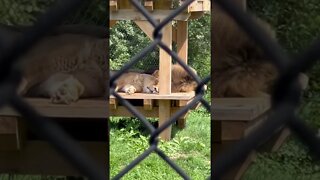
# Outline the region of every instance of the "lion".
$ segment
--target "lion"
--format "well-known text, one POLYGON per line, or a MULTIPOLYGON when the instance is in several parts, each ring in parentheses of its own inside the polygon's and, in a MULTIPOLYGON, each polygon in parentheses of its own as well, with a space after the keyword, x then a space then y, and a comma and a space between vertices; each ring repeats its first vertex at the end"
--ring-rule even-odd
MULTIPOLYGON (((213 65, 213 78, 214 86, 213 97, 248 97, 269 96, 272 92, 274 83, 279 74, 276 68, 269 60, 269 58, 262 50, 238 25, 233 19, 214 4, 213 6, 215 14, 212 19, 212 25, 214 28, 212 32, 213 56, 212 67, 213 65)), ((277 41, 276 34, 271 25, 259 18, 254 16, 255 22, 267 33, 267 37, 277 41)), ((306 75, 301 74, 299 78, 302 88, 305 88, 307 79, 306 75)))
MULTIPOLYGON (((178 64, 173 64, 171 70, 172 68, 171 77, 171 91, 172 93, 183 92, 188 92, 195 91, 197 87, 198 84, 197 83, 192 77, 183 67, 178 64)), ((159 70, 155 70, 153 74, 152 75, 158 78, 159 76, 159 70)), ((195 69, 189 66, 189 67, 194 74, 197 75, 197 73, 195 69)), ((204 87, 206 90, 206 85, 204 87)))
POLYGON ((120 92, 124 92, 130 95, 136 93, 152 93, 154 94, 159 92, 158 89, 158 80, 159 79, 154 76, 148 74, 133 72, 128 72, 123 74, 115 81, 116 85, 115 91, 120 92))
MULTIPOLYGON (((218 8, 214 8, 215 15, 212 19, 214 28, 214 33, 212 33, 213 45, 213 80, 215 88, 213 95, 215 97, 245 97, 256 96, 263 92, 267 91, 270 84, 275 78, 277 73, 275 68, 268 60, 261 50, 243 31, 234 21, 231 17, 218 8)), ((266 29, 270 37, 275 38, 275 35, 267 23, 260 21, 260 18, 255 20, 265 29, 266 29)))
POLYGON ((45 37, 23 57, 21 64, 23 68, 23 79, 19 89, 19 94, 28 97, 43 97, 50 98, 53 103, 57 103, 68 104, 76 101, 80 98, 93 97, 100 97, 105 95, 107 86, 108 67, 106 67, 107 61, 106 57, 107 53, 107 44, 106 39, 103 39, 80 34, 61 34, 59 35, 45 37))

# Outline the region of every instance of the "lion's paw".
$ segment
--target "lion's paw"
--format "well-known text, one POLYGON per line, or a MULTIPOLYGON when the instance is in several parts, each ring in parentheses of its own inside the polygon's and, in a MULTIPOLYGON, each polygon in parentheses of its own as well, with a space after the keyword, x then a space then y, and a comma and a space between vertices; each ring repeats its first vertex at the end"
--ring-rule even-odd
POLYGON ((84 91, 84 86, 76 79, 72 77, 71 77, 61 82, 61 83, 51 94, 50 99, 51 97, 51 102, 57 104, 69 104, 78 100, 84 91))
POLYGON ((133 86, 129 86, 125 91, 126 93, 130 95, 135 93, 136 92, 136 88, 133 86))

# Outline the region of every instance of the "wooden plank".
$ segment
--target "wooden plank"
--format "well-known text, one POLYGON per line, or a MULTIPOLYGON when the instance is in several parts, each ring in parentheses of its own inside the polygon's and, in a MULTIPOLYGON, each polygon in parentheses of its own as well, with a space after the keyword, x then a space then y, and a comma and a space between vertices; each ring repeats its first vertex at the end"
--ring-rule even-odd
POLYGON ((177 28, 178 27, 174 26, 172 28, 172 42, 175 42, 176 44, 177 40, 177 28))
POLYGON ((117 109, 118 103, 117 99, 113 98, 109 99, 110 110, 111 109, 117 109))
POLYGON ((20 147, 18 139, 18 126, 17 117, 9 116, 1 116, 0 119, 0 151, 14 151, 19 149, 20 147))
POLYGON ((264 152, 274 152, 278 150, 287 139, 290 135, 291 133, 289 129, 287 128, 281 128, 279 132, 275 133, 270 139, 259 148, 259 151, 264 152))
MULTIPOLYGON (((160 47, 159 60, 159 95, 170 95, 171 93, 171 66, 172 64, 171 60, 171 56, 161 48, 160 47)), ((163 124, 170 118, 171 114, 171 110, 170 105, 171 107, 171 101, 169 100, 159 100, 159 127, 163 124)), ((170 21, 163 29, 163 35, 162 39, 163 43, 167 45, 171 50, 172 48, 172 24, 170 21)), ((160 138, 164 140, 170 140, 171 138, 171 125, 163 131, 160 135, 160 138)))
POLYGON ((154 10, 154 4, 153 0, 145 0, 144 2, 144 6, 147 10, 152 11, 154 10))
POLYGON ((259 116, 255 119, 249 122, 248 121, 248 126, 245 131, 244 133, 245 135, 246 136, 252 132, 253 131, 260 127, 262 123, 263 123, 267 120, 268 120, 269 113, 268 112, 270 111, 268 111, 264 113, 259 116))
MULTIPOLYGON (((165 123, 170 117, 171 116, 170 101, 168 100, 161 100, 163 101, 159 101, 159 127, 165 123)), ((162 132, 160 135, 160 137, 162 140, 166 140, 166 141, 171 139, 171 125, 163 131, 162 132)))
POLYGON ((171 9, 172 1, 173 0, 160 0, 162 1, 156 0, 154 3, 154 8, 157 9, 171 9))
MULTIPOLYGON (((135 10, 131 9, 118 9, 118 11, 114 12, 110 12, 110 20, 147 20, 141 13, 135 10)), ((158 10, 156 9, 150 12, 152 16, 155 20, 162 20, 165 18, 175 10, 158 10)), ((182 13, 181 13, 174 18, 174 20, 187 21, 191 14, 189 13, 184 12, 182 13)))
POLYGON ((202 12, 209 11, 211 10, 210 6, 211 8, 211 4, 209 0, 197 0, 195 1, 188 6, 187 12, 202 12))
POLYGON ((244 136, 244 132, 247 126, 247 123, 242 121, 222 121, 221 124, 221 141, 225 141, 238 140, 242 139, 244 136))
MULTIPOLYGON (((0 173, 30 174, 45 175, 62 175, 79 176, 83 175, 82 173, 77 171, 69 162, 46 142, 42 141, 29 141, 21 151, 1 151, 0 156, 0 173)), ((106 162, 108 161, 106 151, 107 153, 107 146, 108 146, 106 142, 81 142, 80 144, 99 165, 106 168, 106 162)))
POLYGON ((178 102, 178 106, 181 107, 185 106, 190 102, 187 100, 179 100, 178 102))
POLYGON ((134 7, 132 3, 132 2, 129 1, 131 0, 120 0, 119 3, 119 9, 133 9, 134 7))
MULTIPOLYGON (((161 48, 160 47, 159 58, 159 95, 170 95, 171 91, 171 69, 172 59, 170 55, 161 48)), ((170 22, 164 27, 162 31, 163 33, 162 42, 166 45, 171 49, 172 49, 172 23, 170 22)))
POLYGON ((153 40, 153 36, 154 28, 148 21, 143 21, 137 20, 135 21, 134 21, 137 26, 152 40, 153 40))
POLYGON ((270 103, 270 99, 264 98, 212 98, 211 101, 214 105, 213 106, 213 120, 226 120, 226 121, 230 120, 235 121, 235 120, 244 121, 250 121, 255 119, 262 114, 266 112, 270 109, 271 105, 270 103))
POLYGON ((118 22, 114 20, 110 20, 109 23, 109 27, 111 28, 118 22))
MULTIPOLYGON (((188 100, 192 99, 195 95, 195 93, 193 90, 192 92, 184 93, 180 93, 162 94, 153 94, 137 93, 129 95, 125 93, 122 93, 118 92, 119 95, 125 99, 148 99, 165 100, 188 100)), ((115 98, 112 94, 110 97, 110 99, 115 98)))
POLYGON ((213 142, 216 143, 222 143, 221 138, 222 140, 221 136, 222 134, 221 130, 222 131, 221 125, 221 121, 215 121, 211 122, 213 123, 213 128, 212 132, 214 133, 210 134, 213 136, 213 142))
MULTIPOLYGON (((103 99, 82 99, 75 103, 67 105, 63 104, 52 104, 49 99, 39 98, 26 98, 27 102, 34 107, 36 111, 37 111, 43 115, 50 117, 57 117, 84 118, 107 118, 108 109, 108 105, 107 100, 103 99)), ((9 107, 5 107, 1 109, 0 110, 0 115, 16 116, 20 115, 16 111, 9 107)))
POLYGON ((179 57, 187 64, 188 62, 188 22, 186 21, 177 21, 177 52, 179 57))
POLYGON ((152 110, 153 108, 153 100, 149 99, 144 99, 143 102, 145 111, 146 110, 152 110))
POLYGON ((111 12, 113 11, 117 11, 118 9, 118 5, 117 0, 110 0, 109 3, 109 8, 111 12))

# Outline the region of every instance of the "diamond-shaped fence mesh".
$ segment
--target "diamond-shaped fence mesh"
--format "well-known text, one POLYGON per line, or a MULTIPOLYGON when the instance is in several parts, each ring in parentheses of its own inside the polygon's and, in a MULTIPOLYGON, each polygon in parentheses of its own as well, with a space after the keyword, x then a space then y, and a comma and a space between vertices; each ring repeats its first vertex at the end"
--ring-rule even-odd
MULTIPOLYGON (((288 126, 301 140, 306 145, 310 148, 311 152, 318 157, 320 156, 319 146, 320 140, 316 136, 316 134, 305 122, 298 118, 295 112, 299 104, 301 89, 297 84, 297 78, 300 72, 303 72, 312 66, 320 56, 318 50, 320 46, 319 42, 317 42, 300 55, 295 57, 291 57, 284 53, 282 48, 275 42, 268 37, 263 29, 255 23, 251 15, 244 12, 236 6, 229 0, 215 0, 216 4, 219 6, 233 18, 240 26, 263 50, 267 54, 271 61, 277 68, 280 75, 275 85, 274 91, 272 95, 272 113, 266 121, 242 140, 235 144, 229 149, 221 154, 220 153, 216 159, 214 159, 212 172, 214 179, 220 179, 226 172, 232 168, 239 162, 243 161, 246 156, 253 150, 257 148, 263 142, 272 136, 273 133, 280 127, 284 125, 288 126)), ((214 34, 214 26, 212 32, 214 34)))
MULTIPOLYGON (((210 77, 201 79, 179 58, 177 54, 168 47, 161 41, 162 37, 161 31, 164 26, 171 21, 189 5, 194 1, 188 0, 175 10, 170 15, 160 22, 155 21, 146 9, 136 1, 131 1, 136 8, 145 16, 155 29, 153 34, 154 40, 138 54, 130 59, 129 63, 125 64, 117 73, 110 77, 111 93, 133 114, 150 130, 150 147, 112 179, 119 179, 131 170, 136 165, 153 152, 157 154, 184 179, 190 179, 187 174, 168 157, 158 146, 158 137, 161 132, 177 121, 177 119, 198 103, 201 102, 209 112, 210 104, 203 98, 204 92, 203 86, 210 81, 210 77), (138 110, 114 91, 114 82, 117 78, 150 52, 158 47, 164 49, 167 53, 171 55, 174 61, 181 65, 194 79, 198 84, 195 97, 189 104, 177 112, 160 127, 155 129, 138 110)), ((7 10, 1 12, 2 18, 2 23, 8 25, 14 25, 15 30, 22 34, 11 43, 2 36, 1 40, 0 75, 0 107, 8 105, 15 109, 25 120, 35 133, 45 139, 73 165, 77 169, 90 179, 107 179, 106 174, 106 169, 97 166, 87 153, 67 134, 55 123, 49 119, 42 116, 36 111, 22 98, 15 93, 21 80, 20 58, 26 52, 52 29, 60 24, 80 23, 104 25, 108 22, 102 18, 107 6, 102 7, 100 3, 91 3, 73 0, 67 1, 48 1, 44 2, 34 0, 31 5, 25 1, 9 3, 6 1, 0 1, 2 7, 7 10), (86 9, 79 13, 75 13, 77 9, 86 9)))
POLYGON ((157 136, 167 128, 173 124, 184 114, 198 103, 201 102, 208 111, 210 111, 210 105, 204 98, 204 90, 203 86, 209 83, 211 77, 209 76, 203 79, 201 79, 195 74, 193 72, 179 56, 166 45, 162 41, 162 30, 166 24, 171 23, 172 20, 193 2, 193 0, 189 0, 185 1, 169 15, 160 22, 156 21, 153 17, 140 3, 140 1, 133 0, 132 3, 135 8, 144 15, 144 16, 154 28, 153 36, 153 40, 150 44, 137 54, 130 59, 128 63, 124 64, 119 71, 117 71, 114 75, 110 77, 110 86, 111 94, 115 96, 121 104, 125 106, 131 113, 139 119, 150 132, 150 147, 134 160, 112 179, 119 179, 131 170, 138 164, 152 153, 156 153, 184 179, 190 179, 190 177, 163 152, 158 146, 159 141, 157 136), (196 95, 190 103, 174 114, 160 126, 156 130, 152 125, 141 112, 134 107, 130 102, 120 96, 115 90, 115 82, 122 74, 130 69, 143 60, 142 59, 147 55, 154 51, 158 47, 159 47, 166 51, 173 59, 173 61, 181 65, 192 77, 198 84, 196 91, 196 95))
MULTIPOLYGON (((163 21, 159 22, 155 21, 150 14, 138 1, 132 0, 133 5, 145 16, 155 29, 153 35, 154 41, 135 56, 116 73, 110 77, 111 94, 115 96, 123 105, 143 123, 150 132, 150 147, 112 179, 119 179, 152 153, 156 153, 172 167, 179 175, 185 179, 190 179, 186 173, 163 153, 158 147, 158 136, 165 129, 177 121, 178 118, 189 110, 193 106, 200 101, 209 112, 210 104, 203 98, 204 92, 203 85, 210 81, 210 76, 202 79, 195 75, 191 69, 179 58, 177 54, 168 47, 162 41, 162 28, 187 7, 194 0, 186 0, 167 17, 163 21), (114 91, 114 83, 117 78, 158 46, 164 50, 193 77, 198 84, 195 97, 193 98, 192 102, 173 115, 162 125, 159 128, 155 129, 138 110, 114 91)), ((262 48, 269 56, 280 72, 280 77, 277 82, 273 97, 273 112, 268 121, 263 124, 244 139, 238 143, 233 148, 219 156, 213 163, 213 178, 218 179, 230 168, 245 157, 251 150, 256 148, 260 142, 269 137, 276 128, 286 124, 316 155, 320 156, 319 147, 320 141, 304 122, 295 115, 295 109, 299 104, 300 90, 296 84, 298 73, 311 67, 316 60, 320 55, 318 51, 320 44, 317 42, 306 51, 292 60, 284 53, 279 45, 268 38, 260 27, 256 25, 250 16, 244 13, 231 4, 230 0, 216 0, 216 3, 229 13, 241 26, 262 48)), ((91 179, 106 179, 104 170, 97 166, 87 154, 66 134, 54 123, 43 117, 39 114, 21 98, 15 94, 18 85, 20 80, 20 69, 16 65, 19 61, 19 57, 25 52, 51 29, 65 20, 65 17, 75 11, 81 5, 81 1, 71 0, 67 1, 58 1, 53 3, 52 8, 48 8, 43 14, 36 19, 30 17, 27 21, 23 20, 24 23, 34 25, 23 33, 22 36, 9 46, 1 42, 0 74, 0 107, 8 104, 19 112, 33 128, 34 132, 38 134, 47 140, 79 170, 84 174, 91 179)), ((15 13, 10 10, 4 14, 10 14, 14 17, 15 13)), ((26 7, 26 11, 30 11, 30 7, 26 7)), ((2 5, 6 1, 1 1, 2 5)), ((17 20, 12 20, 9 24, 17 20)))

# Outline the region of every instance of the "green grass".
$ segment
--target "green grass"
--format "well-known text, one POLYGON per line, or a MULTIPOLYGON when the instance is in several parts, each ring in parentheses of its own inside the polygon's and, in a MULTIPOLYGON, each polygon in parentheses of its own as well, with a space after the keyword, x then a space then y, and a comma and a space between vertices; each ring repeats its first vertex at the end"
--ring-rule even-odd
MULTIPOLYGON (((319 15, 320 5, 318 0, 295 1, 291 0, 285 0, 281 1, 273 0, 269 0, 257 1, 252 0, 248 1, 250 9, 260 17, 266 20, 274 26, 277 32, 278 40, 288 53, 295 54, 304 50, 312 44, 316 38, 320 36, 320 13, 319 15)), ((320 166, 310 154, 308 148, 298 139, 293 136, 276 152, 259 154, 257 160, 247 171, 243 178, 244 180, 267 179, 278 179, 285 180, 289 179, 314 180, 320 179, 320 166)), ((320 127, 320 94, 319 96, 320 88, 320 64, 318 63, 306 73, 309 75, 309 87, 303 97, 303 102, 300 109, 299 116, 312 127, 316 129, 320 127)))
MULTIPOLYGON (((182 130, 178 130, 174 125, 173 132, 174 136, 171 141, 159 143, 160 149, 168 155, 170 159, 174 161, 178 165, 193 179, 204 179, 209 176, 210 172, 210 114, 205 111, 203 107, 199 109, 191 112, 187 119, 187 127, 182 130)), ((122 169, 149 147, 148 140, 149 137, 139 121, 135 119, 128 119, 112 118, 111 123, 112 127, 110 133, 110 165, 111 177, 114 177, 122 169)), ((137 166, 127 174, 122 179, 182 179, 167 163, 156 154, 154 152, 137 166)), ((153 118, 151 121, 154 122, 153 118)))

